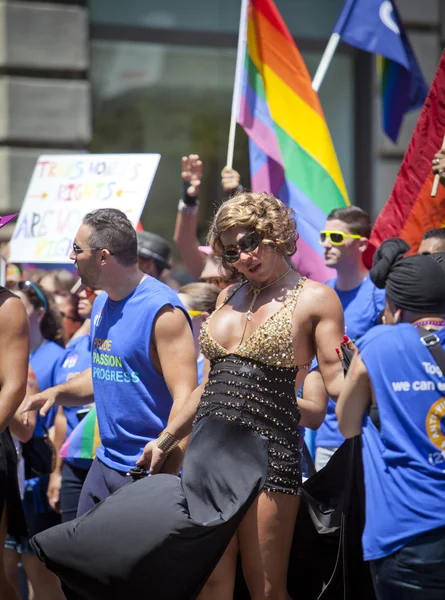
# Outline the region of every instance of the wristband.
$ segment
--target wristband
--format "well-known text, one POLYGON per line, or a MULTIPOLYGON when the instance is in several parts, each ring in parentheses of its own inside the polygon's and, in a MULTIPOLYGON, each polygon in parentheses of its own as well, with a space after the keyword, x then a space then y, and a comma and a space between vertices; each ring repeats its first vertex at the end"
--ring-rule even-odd
POLYGON ((193 205, 187 205, 181 198, 178 203, 178 207, 177 208, 178 212, 180 212, 186 215, 195 215, 198 213, 199 207, 199 202, 197 202, 193 205))
POLYGON ((188 189, 190 185, 190 183, 184 181, 183 200, 184 204, 191 207, 196 205, 200 203, 197 196, 189 196, 187 192, 188 189))
POLYGON ((165 432, 160 439, 157 444, 158 448, 167 454, 171 453, 178 445, 180 441, 179 439, 167 432, 165 432))

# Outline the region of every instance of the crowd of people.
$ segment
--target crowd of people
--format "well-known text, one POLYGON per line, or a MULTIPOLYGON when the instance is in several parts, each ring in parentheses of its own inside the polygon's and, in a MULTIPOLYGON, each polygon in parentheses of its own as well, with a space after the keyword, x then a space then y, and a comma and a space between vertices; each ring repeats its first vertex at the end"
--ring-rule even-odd
MULTIPOLYGON (((292 559, 300 515, 309 501, 307 484, 316 476, 321 482, 350 438, 360 439, 364 526, 357 525, 355 535, 362 537, 364 563, 373 578, 364 598, 440 600, 445 594, 445 456, 443 382, 445 333, 445 228, 426 231, 416 255, 402 239, 387 240, 376 252, 370 271, 365 263, 371 229, 370 215, 355 206, 333 210, 320 234, 325 262, 337 275, 325 284, 309 280, 293 268, 292 257, 298 249, 297 216, 272 194, 246 192, 235 169, 222 170, 223 197, 210 226, 206 247, 197 238, 197 218, 203 166, 197 154, 182 159, 183 196, 179 202, 173 238, 191 281, 182 286, 171 273, 171 243, 151 232, 136 232, 125 214, 115 209, 98 209, 85 216, 74 240, 71 256, 76 270, 40 271, 8 265, 6 288, 0 288, 0 509, 0 598, 7 600, 58 600, 152 598, 171 600, 289 599, 289 576, 305 577, 292 559)), ((445 158, 440 152, 433 161, 433 171, 443 175, 445 158)), ((322 579, 314 597, 322 597, 328 582, 322 579)), ((336 596, 343 599, 346 580, 336 596)))

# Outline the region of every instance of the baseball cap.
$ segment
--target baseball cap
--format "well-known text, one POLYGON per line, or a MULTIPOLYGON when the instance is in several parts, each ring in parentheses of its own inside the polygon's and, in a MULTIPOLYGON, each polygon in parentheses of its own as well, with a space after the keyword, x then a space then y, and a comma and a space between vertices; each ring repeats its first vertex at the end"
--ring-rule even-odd
POLYGON ((144 259, 151 259, 157 261, 161 267, 167 269, 171 268, 170 262, 171 248, 167 241, 162 237, 156 234, 145 231, 137 232, 137 239, 138 245, 137 252, 138 256, 144 259))

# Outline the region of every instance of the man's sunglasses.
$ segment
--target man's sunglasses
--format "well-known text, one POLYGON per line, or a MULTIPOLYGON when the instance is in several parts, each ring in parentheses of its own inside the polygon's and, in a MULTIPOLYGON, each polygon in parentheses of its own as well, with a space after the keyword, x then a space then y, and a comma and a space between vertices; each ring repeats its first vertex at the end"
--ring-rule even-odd
POLYGON ((225 247, 222 254, 222 258, 229 263, 233 263, 237 262, 240 258, 240 252, 251 252, 258 248, 261 242, 261 236, 257 231, 253 231, 244 235, 244 236, 240 238, 238 242, 235 246, 231 246, 225 247))
MULTIPOLYGON (((86 248, 82 248, 77 245, 76 242, 73 242, 72 248, 75 255, 77 256, 81 254, 87 250, 89 250, 93 252, 96 251, 102 250, 105 248, 98 247, 86 248)), ((109 250, 107 251, 112 255, 116 254, 114 253, 109 250)))
POLYGON ((346 239, 361 239, 362 236, 354 234, 348 234, 341 232, 335 231, 324 230, 320 232, 320 243, 324 243, 328 238, 332 245, 336 246, 340 246, 344 244, 346 239))
POLYGON ((37 285, 32 282, 28 280, 26 281, 21 281, 16 284, 16 286, 20 291, 25 292, 31 289, 35 294, 40 302, 43 309, 46 314, 49 308, 47 299, 37 285))

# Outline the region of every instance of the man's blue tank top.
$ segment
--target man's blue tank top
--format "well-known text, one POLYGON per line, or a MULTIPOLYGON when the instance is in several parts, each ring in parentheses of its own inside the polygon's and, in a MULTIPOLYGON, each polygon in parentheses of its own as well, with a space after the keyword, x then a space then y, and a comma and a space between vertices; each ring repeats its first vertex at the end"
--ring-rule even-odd
MULTIPOLYGON (((376 325, 380 313, 385 307, 385 291, 380 289, 376 288, 368 276, 359 287, 346 291, 337 289, 337 277, 326 283, 335 290, 341 302, 345 317, 346 333, 352 340, 356 340, 363 336, 370 328, 376 325)), ((324 421, 316 433, 316 446, 331 447, 339 447, 345 439, 339 431, 335 411, 335 403, 329 398, 327 413, 324 421)))
MULTIPOLYGON (((394 326, 378 326, 369 331, 358 343, 359 351, 368 371, 377 402, 381 424, 380 433, 367 416, 363 424, 362 447, 366 495, 366 522, 362 540, 365 560, 374 560, 391 554, 420 535, 445 525, 445 379, 428 349, 421 343, 419 334, 411 324, 399 324, 394 326)), ((445 330, 438 333, 443 348, 445 345, 445 330)))
MULTIPOLYGON (((55 380, 55 385, 61 384, 69 381, 91 366, 91 339, 89 334, 74 339, 68 345, 63 356, 59 360, 56 367, 55 380)), ((78 412, 87 406, 64 406, 63 410, 67 420, 67 438, 79 422, 78 412)), ((91 460, 87 459, 77 459, 69 457, 64 459, 64 461, 74 466, 81 468, 89 468, 91 464, 91 460)))
POLYGON ((147 442, 157 438, 166 425, 172 404, 172 398, 163 377, 155 370, 150 357, 150 343, 154 323, 160 310, 167 305, 181 308, 187 314, 176 293, 164 284, 148 275, 130 295, 118 302, 110 300, 107 293, 100 294, 96 299, 93 306, 91 331, 92 349, 92 373, 99 431, 102 444, 97 450, 97 458, 111 468, 125 472, 134 466, 147 442))

